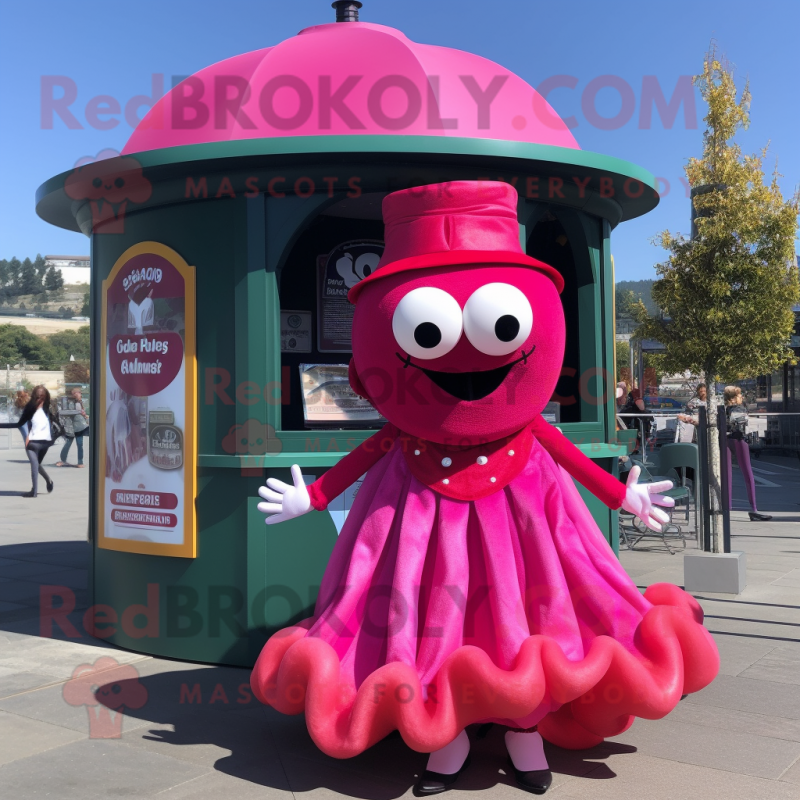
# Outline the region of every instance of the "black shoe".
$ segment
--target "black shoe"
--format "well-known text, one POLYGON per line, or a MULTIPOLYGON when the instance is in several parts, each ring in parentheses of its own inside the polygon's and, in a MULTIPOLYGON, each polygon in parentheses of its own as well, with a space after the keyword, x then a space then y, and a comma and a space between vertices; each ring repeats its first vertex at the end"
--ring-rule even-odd
POLYGON ((552 782, 552 773, 550 769, 526 771, 526 772, 518 770, 509 759, 510 765, 518 786, 525 791, 539 795, 544 794, 550 786, 552 782))
POLYGON ((458 772, 451 774, 443 774, 426 770, 413 789, 413 794, 418 797, 437 794, 447 791, 454 785, 458 778, 470 765, 470 757, 468 755, 464 763, 458 772))
POLYGON ((55 482, 51 481, 47 483, 47 492, 51 494, 54 488, 54 483, 55 482))
POLYGON ((751 521, 768 521, 772 519, 772 515, 764 514, 759 512, 749 511, 749 517, 751 521))
POLYGON ((481 739, 485 738, 488 734, 491 729, 494 725, 494 723, 484 723, 479 726, 476 734, 476 738, 481 739))
POLYGON ((31 491, 22 494, 21 496, 27 498, 32 498, 36 497, 32 489, 31 491))

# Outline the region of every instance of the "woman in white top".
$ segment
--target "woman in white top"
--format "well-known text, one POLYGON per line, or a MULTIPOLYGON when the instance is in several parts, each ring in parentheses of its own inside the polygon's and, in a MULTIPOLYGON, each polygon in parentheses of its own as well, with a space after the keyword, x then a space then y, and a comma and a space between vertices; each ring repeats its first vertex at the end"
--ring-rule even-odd
POLYGON ((19 421, 15 423, 1 423, 0 428, 11 428, 16 427, 22 429, 25 425, 30 425, 26 439, 26 451, 31 465, 32 485, 31 491, 22 495, 26 497, 36 497, 38 493, 38 476, 40 475, 45 479, 48 493, 53 491, 53 482, 42 466, 42 462, 49 448, 53 442, 52 419, 50 408, 51 401, 49 391, 42 385, 34 387, 30 400, 23 411, 19 421))

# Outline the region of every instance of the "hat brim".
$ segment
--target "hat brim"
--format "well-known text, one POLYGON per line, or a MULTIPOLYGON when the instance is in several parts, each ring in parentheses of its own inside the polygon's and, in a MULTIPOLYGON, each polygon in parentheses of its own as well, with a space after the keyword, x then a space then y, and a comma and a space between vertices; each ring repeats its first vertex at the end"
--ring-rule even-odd
POLYGON ((529 256, 511 251, 452 250, 439 253, 432 253, 400 259, 381 267, 351 288, 348 294, 348 300, 355 305, 361 291, 368 284, 401 272, 447 266, 520 266, 537 270, 543 273, 553 281, 559 294, 564 290, 564 277, 554 268, 529 256))

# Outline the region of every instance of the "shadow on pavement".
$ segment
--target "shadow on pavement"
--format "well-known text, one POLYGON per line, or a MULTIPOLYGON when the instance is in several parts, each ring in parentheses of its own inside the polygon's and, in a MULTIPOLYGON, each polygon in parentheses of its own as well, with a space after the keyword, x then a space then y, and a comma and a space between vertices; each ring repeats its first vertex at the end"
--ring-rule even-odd
MULTIPOLYGON (((249 687, 250 670, 231 667, 207 667, 184 665, 188 668, 146 675, 153 662, 134 664, 140 677, 114 680, 114 670, 95 676, 94 698, 101 704, 118 710, 120 698, 137 696, 144 686, 148 700, 139 708, 124 708, 124 715, 153 722, 157 727, 141 726, 125 736, 126 741, 155 751, 175 756, 174 748, 209 745, 231 752, 213 763, 217 771, 267 787, 303 792, 322 787, 348 796, 374 800, 391 800, 405 794, 425 768, 427 757, 406 747, 397 731, 353 759, 337 760, 320 752, 309 736, 303 715, 288 717, 258 703, 249 687)), ((478 725, 470 727, 472 765, 458 781, 458 790, 479 791, 502 785, 517 786, 509 775, 502 726, 494 725, 484 739, 477 736, 478 725)), ((636 753, 636 747, 609 741, 586 751, 569 751, 548 745, 547 754, 552 769, 559 775, 597 779, 613 779, 616 775, 604 761, 614 754, 636 753)))
MULTIPOLYGON (((310 739, 303 716, 288 717, 258 703, 249 688, 250 669, 221 666, 206 666, 162 659, 151 659, 120 666, 110 645, 103 658, 107 665, 93 676, 86 705, 103 706, 148 723, 124 734, 126 742, 174 757, 176 748, 207 745, 230 752, 213 763, 216 770, 266 787, 295 791, 323 788, 366 800, 393 800, 407 792, 425 767, 427 757, 408 748, 396 732, 355 758, 340 761, 323 754, 310 739), (139 696, 138 708, 125 706, 126 698, 139 696)), ((0 629, 103 647, 108 644, 85 633, 82 621, 88 604, 87 568, 91 552, 88 541, 54 541, 0 546, 0 629), (40 625, 40 592, 47 586, 67 587, 76 603, 67 618, 81 636, 77 639, 68 635, 57 625, 46 635, 40 625)), ((503 738, 504 728, 495 724, 484 738, 476 737, 477 726, 471 726, 472 765, 459 780, 458 789, 474 792, 501 785, 516 786, 509 774, 503 738)), ((616 777, 604 761, 614 754, 635 752, 635 748, 610 741, 587 751, 568 751, 548 745, 548 758, 556 776, 588 777, 601 780, 616 777)))
MULTIPOLYGON (((82 617, 88 605, 87 585, 89 560, 91 555, 90 543, 83 541, 52 541, 15 544, 0 546, 0 629, 33 635, 40 635, 40 600, 42 587, 55 586, 64 587, 71 603, 74 599, 74 609, 67 616, 74 627, 81 632, 81 640, 95 645, 99 641, 86 635, 82 625, 82 617)), ((63 639, 69 638, 55 623, 52 627, 52 638, 63 639)), ((1 494, 20 494, 15 492, 2 492, 1 494)), ((56 600, 53 606, 57 608, 60 601, 56 600)))

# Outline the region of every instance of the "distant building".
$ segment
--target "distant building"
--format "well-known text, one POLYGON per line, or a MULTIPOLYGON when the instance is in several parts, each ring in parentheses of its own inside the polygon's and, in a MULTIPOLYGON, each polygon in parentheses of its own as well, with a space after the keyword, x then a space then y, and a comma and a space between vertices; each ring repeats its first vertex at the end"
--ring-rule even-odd
MULTIPOLYGON (((755 398, 760 408, 767 411, 796 413, 800 412, 800 365, 787 362, 778 370, 770 375, 761 376, 754 381, 755 398)), ((800 305, 795 305, 793 309, 795 317, 795 326, 790 342, 796 360, 800 359, 800 305)), ((800 425, 795 425, 796 432, 794 446, 800 445, 800 425)), ((793 422, 800 422, 796 417, 793 422)))
POLYGON ((616 321, 616 333, 617 337, 624 335, 630 340, 632 334, 638 326, 639 323, 630 317, 624 316, 617 316, 616 321))
POLYGON ((66 285, 83 284, 89 285, 90 281, 90 256, 59 255, 45 255, 45 262, 48 268, 53 267, 60 271, 66 285))

